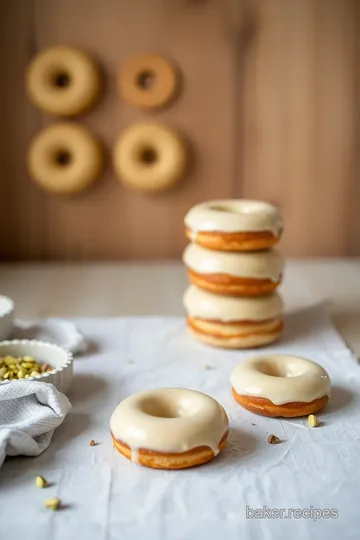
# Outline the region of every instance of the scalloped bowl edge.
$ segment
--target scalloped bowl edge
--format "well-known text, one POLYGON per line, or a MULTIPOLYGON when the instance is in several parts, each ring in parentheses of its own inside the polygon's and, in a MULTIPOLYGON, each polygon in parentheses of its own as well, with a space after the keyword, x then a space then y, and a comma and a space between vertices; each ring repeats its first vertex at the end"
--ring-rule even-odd
MULTIPOLYGON (((0 357, 8 355, 17 357, 22 356, 33 356, 38 362, 50 364, 54 369, 38 376, 28 377, 25 381, 34 381, 50 383, 54 385, 59 392, 67 393, 73 378, 73 355, 62 347, 46 342, 35 340, 6 340, 0 342, 0 357)), ((5 384, 16 383, 17 380, 6 381, 0 381, 0 387, 5 384)))
POLYGON ((2 294, 0 294, 0 341, 6 340, 10 335, 13 328, 14 322, 14 318, 15 304, 12 298, 2 294))

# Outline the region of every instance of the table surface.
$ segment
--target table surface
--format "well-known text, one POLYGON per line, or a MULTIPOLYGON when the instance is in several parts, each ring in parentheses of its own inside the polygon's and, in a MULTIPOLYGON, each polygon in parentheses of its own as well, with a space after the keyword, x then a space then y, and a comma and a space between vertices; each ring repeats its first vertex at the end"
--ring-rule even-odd
POLYGON ((192 538, 190 532, 196 530, 197 539, 218 538, 225 531, 228 538, 318 538, 357 538, 358 525, 355 504, 359 481, 358 395, 359 381, 358 368, 338 337, 327 338, 303 308, 329 300, 336 325, 353 350, 360 356, 360 261, 289 261, 282 289, 287 311, 300 310, 301 316, 288 316, 283 338, 277 347, 286 347, 290 338, 293 354, 309 355, 331 371, 334 393, 321 430, 310 431, 305 420, 285 421, 256 417, 255 423, 251 413, 240 414, 227 389, 229 374, 243 353, 228 351, 229 362, 224 363, 222 351, 200 346, 186 334, 184 320, 175 318, 92 320, 88 318, 113 317, 132 315, 183 315, 182 294, 186 287, 186 274, 181 263, 143 264, 27 265, 0 265, 0 290, 15 299, 17 316, 27 318, 58 316, 70 318, 79 317, 79 328, 99 346, 78 360, 70 400, 74 406, 63 425, 56 430, 50 448, 36 459, 17 458, 6 461, 1 472, 0 537, 11 531, 12 540, 23 538, 42 540, 84 537, 116 540, 121 535, 128 540, 139 538, 169 538, 169 530, 177 539, 192 538), (218 398, 229 413, 232 427, 227 452, 209 467, 174 475, 136 468, 111 449, 107 420, 118 402, 132 392, 164 384, 171 386, 195 387, 218 398), (244 501, 252 507, 303 508, 310 503, 304 492, 315 508, 339 508, 341 519, 314 523, 316 529, 306 520, 293 524, 278 520, 255 522, 243 516, 244 501), (58 496, 68 505, 67 512, 52 517, 43 507, 44 496, 58 496), (52 484, 46 494, 33 488, 35 474, 43 474, 52 484), (217 496, 208 498, 206 504, 198 506, 205 494, 218 493, 218 485, 229 487, 218 505, 217 496), (283 435, 284 443, 271 449, 266 441, 269 432, 283 435), (23 508, 20 519, 6 522, 13 508, 23 508), (95 449, 88 446, 92 437, 101 443, 95 449))
MULTIPOLYGON (((33 318, 54 316, 67 317, 104 317, 135 315, 183 315, 182 296, 187 285, 186 272, 181 262, 143 263, 123 263, 48 264, 0 264, 0 291, 12 297, 16 303, 16 313, 18 317, 33 318)), ((326 300, 330 301, 335 324, 345 340, 355 353, 360 357, 360 259, 321 259, 317 260, 291 260, 287 262, 285 278, 281 288, 287 310, 297 309, 326 300)))

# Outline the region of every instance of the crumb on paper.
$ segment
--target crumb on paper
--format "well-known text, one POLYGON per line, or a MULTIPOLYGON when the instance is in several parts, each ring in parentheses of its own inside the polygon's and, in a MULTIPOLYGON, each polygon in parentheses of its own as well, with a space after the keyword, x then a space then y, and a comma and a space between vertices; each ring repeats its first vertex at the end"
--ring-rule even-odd
POLYGON ((272 434, 268 436, 267 441, 270 444, 278 444, 280 443, 280 439, 276 435, 272 434))
POLYGON ((129 364, 133 364, 134 362, 134 360, 130 359, 128 359, 127 362, 129 364))
POLYGON ((209 370, 213 369, 213 367, 207 364, 205 366, 205 370, 209 370))
POLYGON ((97 444, 94 440, 90 440, 89 445, 90 446, 96 446, 97 444))

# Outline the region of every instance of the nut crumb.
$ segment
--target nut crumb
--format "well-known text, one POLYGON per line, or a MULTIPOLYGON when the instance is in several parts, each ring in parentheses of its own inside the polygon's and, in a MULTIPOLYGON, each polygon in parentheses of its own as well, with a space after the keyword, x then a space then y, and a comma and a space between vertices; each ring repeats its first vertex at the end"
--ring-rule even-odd
POLYGON ((35 479, 35 483, 36 487, 42 488, 46 488, 48 486, 48 482, 46 480, 43 476, 37 476, 35 479))
POLYGON ((205 367, 205 370, 211 370, 212 368, 213 367, 207 364, 203 367, 205 367))
POLYGON ((50 498, 46 499, 44 503, 45 507, 49 508, 53 510, 57 510, 59 509, 61 505, 61 501, 59 498, 55 497, 54 498, 50 498))
POLYGON ((93 440, 90 440, 89 445, 90 446, 96 446, 97 443, 93 440))
POLYGON ((315 414, 310 414, 308 417, 308 422, 309 426, 314 427, 320 426, 319 425, 319 421, 315 414))
POLYGON ((268 436, 267 441, 270 444, 278 444, 280 443, 280 439, 276 435, 272 434, 268 436))

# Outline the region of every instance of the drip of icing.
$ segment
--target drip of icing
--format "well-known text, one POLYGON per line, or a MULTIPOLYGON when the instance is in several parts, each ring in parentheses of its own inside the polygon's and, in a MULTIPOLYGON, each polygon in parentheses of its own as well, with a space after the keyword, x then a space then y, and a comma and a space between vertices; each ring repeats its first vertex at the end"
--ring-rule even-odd
POLYGON ((197 236, 197 232, 191 230, 190 233, 190 238, 192 242, 196 241, 197 236))
POLYGON ((186 266, 197 273, 204 274, 226 274, 231 276, 252 278, 259 279, 270 279, 274 282, 279 281, 283 270, 283 259, 276 249, 255 252, 241 253, 221 252, 208 250, 196 244, 189 244, 186 248, 183 255, 183 260, 186 266))
POLYGON ((138 393, 126 399, 116 408, 111 417, 110 427, 113 437, 129 446, 132 461, 137 462, 138 458, 138 450, 142 448, 162 453, 181 453, 202 446, 209 447, 216 456, 219 452, 218 445, 228 429, 228 419, 224 409, 217 401, 205 394, 192 390, 177 388, 163 388, 138 393))
POLYGON ((281 315, 283 311, 283 304, 280 295, 276 292, 268 295, 256 297, 235 297, 218 295, 204 291, 194 286, 190 286, 186 291, 184 297, 184 305, 187 313, 191 316, 209 320, 223 321, 222 322, 251 320, 256 321, 268 320, 281 315))
POLYGON ((329 376, 323 367, 310 360, 294 356, 273 355, 248 359, 236 367, 231 376, 231 384, 237 394, 242 395, 265 398, 277 405, 293 402, 309 402, 330 394, 331 385, 329 376))
POLYGON ((136 464, 138 464, 139 460, 138 461, 139 455, 139 449, 135 447, 131 447, 131 461, 136 464))
POLYGON ((265 202, 241 199, 231 199, 227 200, 218 200, 210 201, 198 204, 191 208, 185 217, 184 223, 191 231, 214 232, 213 231, 234 233, 239 232, 246 232, 269 231, 278 236, 282 230, 283 226, 282 219, 277 209, 272 205, 265 202))

